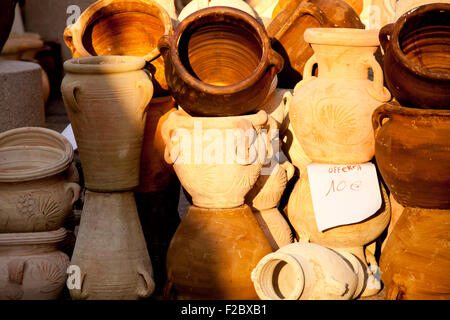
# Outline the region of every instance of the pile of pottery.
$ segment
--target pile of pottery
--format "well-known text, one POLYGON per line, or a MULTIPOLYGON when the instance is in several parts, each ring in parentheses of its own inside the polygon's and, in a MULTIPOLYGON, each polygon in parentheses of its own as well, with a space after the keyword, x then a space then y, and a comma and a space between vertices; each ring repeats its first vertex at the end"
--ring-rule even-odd
POLYGON ((71 144, 60 134, 49 129, 30 127, 8 130, 0 134, 0 299, 14 299, 50 300, 59 298, 66 283, 67 275, 66 271, 69 264, 69 257, 59 249, 65 239, 67 231, 63 226, 66 218, 80 195, 80 188, 78 184, 78 173, 72 162, 74 153, 71 144))
POLYGON ((373 114, 373 124, 376 142, 375 149, 377 163, 384 180, 390 189, 393 206, 393 215, 388 237, 385 242, 380 260, 381 276, 387 288, 387 299, 450 299, 450 278, 447 271, 450 266, 450 223, 448 218, 450 213, 450 109, 450 4, 436 3, 418 7, 400 16, 396 22, 383 27, 380 32, 380 40, 385 52, 384 68, 386 75, 386 82, 396 100, 379 107, 373 114))

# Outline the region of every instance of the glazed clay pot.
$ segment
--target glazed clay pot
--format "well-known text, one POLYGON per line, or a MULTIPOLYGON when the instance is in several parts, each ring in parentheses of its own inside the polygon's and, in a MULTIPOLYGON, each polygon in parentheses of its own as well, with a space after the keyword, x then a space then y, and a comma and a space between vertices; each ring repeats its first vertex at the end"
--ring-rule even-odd
POLYGON ((450 36, 449 22, 450 18, 450 3, 434 3, 415 8, 401 16, 395 23, 384 26, 380 31, 379 38, 385 53, 384 60, 384 66, 386 82, 393 95, 399 103, 406 107, 421 108, 450 109, 450 44, 448 40, 450 36))
POLYGON ((449 231, 450 227, 449 210, 424 209, 420 208, 405 208, 388 239, 380 259, 381 277, 387 289, 386 300, 450 300, 450 277, 448 271, 450 267, 450 248, 448 244, 450 240, 449 231))
POLYGON ((253 8, 244 1, 240 0, 193 0, 188 3, 179 14, 178 19, 179 21, 183 21, 186 17, 195 12, 199 10, 211 7, 224 6, 238 9, 243 11, 247 13, 256 19, 257 15, 253 8))
POLYGON ((195 116, 235 116, 250 113, 262 105, 268 95, 274 78, 283 66, 283 60, 271 47, 270 42, 264 27, 248 14, 240 10, 227 7, 212 7, 195 12, 180 23, 174 33, 160 39, 158 46, 165 60, 166 75, 167 83, 172 95, 179 105, 189 114, 195 116))
POLYGON ((153 95, 153 86, 148 74, 142 70, 145 64, 143 58, 127 56, 109 56, 107 57, 87 57, 69 60, 64 63, 66 74, 61 85, 62 95, 78 146, 85 179, 85 184, 88 189, 101 192, 130 190, 139 185, 139 173, 140 159, 146 119, 145 110, 153 95))
POLYGON ((55 231, 43 232, 21 233, 12 233, 0 234, 0 300, 58 300, 66 283, 67 276, 66 271, 69 264, 69 259, 67 255, 58 250, 58 246, 66 237, 66 230, 62 228, 55 231))
POLYGON ((81 274, 81 288, 70 290, 71 298, 77 300, 81 299, 98 300, 134 300, 148 297, 153 293, 155 285, 153 278, 153 270, 139 218, 133 192, 99 193, 87 191, 77 239, 70 266, 79 266, 81 274))
POLYGON ((283 247, 273 253, 268 254, 261 260, 253 271, 251 277, 258 295, 263 300, 347 300, 355 298, 361 293, 362 286, 360 282, 364 279, 361 266, 356 258, 350 254, 345 256, 325 247, 311 243, 295 243, 283 247), (352 267, 355 262, 356 268, 352 267))
POLYGON ((295 170, 294 166, 288 162, 284 162, 280 164, 276 164, 273 170, 270 174, 261 175, 256 182, 255 185, 246 196, 246 202, 252 209, 259 224, 270 243, 273 251, 293 242, 293 236, 289 225, 277 207, 279 203, 288 182, 294 174, 295 170))
POLYGON ((92 56, 108 56, 113 55, 136 56, 143 58, 151 64, 148 68, 153 76, 153 83, 157 94, 162 95, 168 90, 164 72, 164 62, 158 50, 157 45, 159 38, 172 30, 172 22, 168 12, 157 1, 151 0, 99 0, 86 9, 75 24, 68 26, 64 32, 64 40, 67 46, 71 49, 73 58, 92 56))
POLYGON ((312 201, 308 175, 306 170, 295 186, 290 196, 287 209, 287 216, 291 224, 295 230, 300 241, 306 242, 310 241, 317 244, 343 252, 348 252, 354 254, 364 265, 365 271, 369 276, 366 280, 366 285, 361 296, 369 296, 377 293, 380 289, 380 283, 374 278, 373 274, 377 268, 377 264, 372 252, 370 246, 364 249, 366 245, 370 244, 380 236, 389 224, 391 213, 389 198, 385 189, 380 182, 380 186, 383 201, 382 206, 376 213, 367 219, 361 222, 347 225, 339 226, 319 232, 316 222, 314 209, 312 201))
POLYGON ((62 227, 65 219, 72 209, 73 205, 80 195, 80 186, 67 180, 65 173, 73 159, 64 152, 51 147, 27 146, 0 147, 0 233, 32 232, 56 230, 62 227))
POLYGON ((313 28, 305 31, 305 40, 312 44, 314 54, 305 65, 303 81, 299 82, 294 90, 289 116, 294 132, 307 156, 314 162, 341 164, 353 164, 369 162, 373 157, 375 152, 371 117, 373 112, 380 104, 389 100, 391 96, 389 92, 383 85, 383 71, 374 56, 378 46, 378 31, 340 28, 313 28), (312 75, 313 65, 318 64, 319 73, 317 77, 312 75), (373 81, 368 80, 368 68, 373 69, 374 77, 373 81))
POLYGON ((175 102, 171 96, 161 97, 153 98, 147 107, 147 115, 144 135, 141 155, 140 170, 139 174, 140 178, 139 186, 135 190, 135 192, 155 192, 163 190, 168 186, 175 173, 172 166, 167 163, 164 158, 165 146, 162 136, 162 126, 172 112, 177 111, 175 102))
POLYGON ((269 243, 250 209, 247 205, 231 209, 205 209, 191 206, 181 222, 171 242, 167 255, 167 279, 166 294, 172 292, 179 299, 193 299, 252 300, 258 298, 251 280, 251 271, 263 257, 272 251, 269 243))
POLYGON ((440 209, 450 209, 450 163, 449 158, 450 138, 450 110, 425 109, 409 108, 403 107, 396 103, 387 103, 376 109, 373 115, 373 125, 375 133, 376 147, 376 161, 381 174, 394 197, 399 203, 404 206, 440 209))
MULTIPOLYGON (((273 48, 283 56, 285 62, 284 68, 279 75, 279 83, 281 88, 293 88, 301 80, 304 73, 304 67, 306 62, 314 53, 307 41, 303 39, 303 35, 306 29, 319 27, 364 28, 358 16, 348 4, 340 0, 291 0, 286 5, 274 19, 267 29, 270 38, 273 38, 273 48)), ((306 74, 310 75, 309 70, 306 74)))
POLYGON ((176 173, 182 185, 192 197, 193 204, 202 208, 229 208, 238 207, 244 204, 244 197, 252 188, 258 179, 263 164, 266 160, 267 152, 259 147, 263 142, 260 136, 263 129, 270 131, 269 117, 263 110, 251 115, 231 117, 192 117, 182 111, 172 112, 164 124, 162 130, 163 138, 166 144, 166 161, 173 164, 176 173), (227 137, 235 135, 242 138, 248 133, 249 139, 252 134, 255 138, 244 143, 238 138, 236 144, 229 146, 227 137))
POLYGON ((18 0, 3 0, 0 5, 0 42, 0 51, 2 50, 3 46, 7 40, 11 30, 13 24, 15 13, 15 7, 18 0))

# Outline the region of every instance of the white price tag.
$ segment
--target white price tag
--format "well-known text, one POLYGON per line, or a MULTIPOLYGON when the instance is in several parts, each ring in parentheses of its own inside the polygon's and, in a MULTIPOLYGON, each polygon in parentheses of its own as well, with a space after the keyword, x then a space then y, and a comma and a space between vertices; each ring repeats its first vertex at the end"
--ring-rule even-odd
POLYGON ((68 139, 72 146, 75 152, 76 149, 77 151, 77 145, 73 131, 71 124, 69 124, 63 131, 61 134, 67 139, 68 139))
POLYGON ((322 231, 333 227, 361 222, 374 214, 381 208, 382 202, 382 198, 375 166, 371 163, 358 164, 352 165, 337 165, 314 163, 310 163, 307 168, 312 199, 316 221, 319 231, 322 231))

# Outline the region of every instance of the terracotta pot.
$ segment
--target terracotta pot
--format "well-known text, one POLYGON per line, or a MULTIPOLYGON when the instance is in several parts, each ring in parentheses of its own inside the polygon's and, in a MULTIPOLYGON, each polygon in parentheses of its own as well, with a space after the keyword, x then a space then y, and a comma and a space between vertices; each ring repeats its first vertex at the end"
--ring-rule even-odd
POLYGON ((396 224, 403 212, 405 208, 405 207, 399 204, 394 198, 392 193, 390 193, 389 197, 391 208, 391 219, 388 227, 386 236, 383 241, 382 245, 381 250, 384 250, 384 248, 390 235, 396 224))
POLYGON ((179 14, 178 19, 179 21, 183 21, 186 17, 195 12, 199 10, 211 7, 224 6, 238 9, 243 11, 247 13, 256 19, 259 18, 257 14, 250 5, 248 5, 245 1, 239 0, 193 0, 188 3, 179 14))
POLYGON ((285 62, 284 68, 279 75, 279 85, 283 88, 293 88, 301 80, 304 73, 303 69, 307 61, 314 53, 307 41, 303 39, 303 35, 306 29, 318 27, 365 28, 358 16, 348 4, 340 0, 291 0, 286 5, 274 19, 267 29, 270 38, 273 38, 273 48, 283 56, 285 62))
POLYGON ((450 267, 450 248, 448 244, 450 240, 449 210, 439 210, 415 208, 406 208, 389 237, 380 259, 381 277, 387 289, 386 300, 450 300, 450 277, 448 271, 450 267))
POLYGON ((0 148, 0 233, 29 232, 47 231, 59 229, 63 224, 65 219, 72 209, 73 205, 78 199, 80 195, 80 186, 67 180, 65 173, 72 159, 66 157, 65 153, 57 149, 46 147, 15 146, 0 148))
POLYGON ((450 143, 449 139, 450 133, 450 110, 427 110, 403 107, 395 103, 388 103, 376 109, 373 115, 373 126, 375 131, 376 149, 376 159, 379 170, 394 197, 401 205, 406 206, 440 209, 450 209, 450 170, 449 151, 450 143))
POLYGON ((136 56, 143 58, 150 63, 149 69, 153 76, 153 82, 157 94, 162 95, 167 89, 164 71, 164 64, 157 47, 157 43, 160 37, 172 31, 172 21, 166 10, 156 0, 99 0, 85 10, 76 23, 67 27, 64 32, 64 41, 71 50, 74 58, 90 56, 108 56, 113 55, 136 56))
POLYGON ((11 30, 13 24, 15 13, 15 7, 18 0, 5 0, 1 2, 0 9, 1 14, 0 15, 0 51, 2 50, 3 46, 7 40, 11 30))
POLYGON ((355 298, 361 293, 362 286, 359 282, 364 279, 362 273, 362 267, 354 256, 344 256, 328 248, 312 243, 295 243, 283 247, 273 253, 268 254, 261 260, 253 271, 251 277, 258 295, 263 300, 347 300, 355 298), (356 271, 353 267, 352 263, 356 263, 356 271), (353 262, 346 260, 347 257, 353 262), (362 277, 358 276, 357 271, 362 277))
POLYGON ((61 86, 62 95, 78 146, 83 169, 86 187, 93 191, 117 191, 130 190, 139 185, 139 173, 140 159, 146 119, 146 108, 152 97, 153 87, 147 73, 142 70, 145 64, 144 59, 137 57, 115 56, 106 57, 88 57, 68 60, 63 64, 66 73, 61 86))
POLYGON ((71 266, 79 266, 81 273, 81 288, 70 290, 71 299, 108 300, 130 300, 150 297, 154 290, 155 284, 153 278, 153 270, 139 218, 133 193, 129 192, 103 193, 95 193, 87 190, 79 230, 71 262, 71 266))
POLYGON ((305 40, 311 43, 315 53, 308 61, 305 67, 304 79, 294 89, 293 99, 289 113, 289 118, 295 134, 307 156, 314 162, 341 164, 352 164, 369 162, 373 157, 375 152, 371 117, 374 110, 382 103, 390 99, 389 91, 383 87, 383 73, 381 67, 375 59, 374 54, 378 46, 378 31, 340 28, 315 28, 305 31, 305 40), (313 67, 317 62, 319 70, 318 78, 312 75, 313 67), (374 71, 374 81, 368 80, 368 68, 374 71))
POLYGON ((368 250, 364 250, 364 246, 370 244, 380 236, 389 224, 391 213, 391 209, 388 194, 380 182, 380 188, 382 192, 383 203, 381 208, 373 215, 367 219, 361 222, 348 225, 339 226, 320 232, 317 227, 310 189, 307 171, 306 170, 295 186, 290 196, 287 209, 287 216, 291 224, 295 230, 300 241, 310 241, 326 247, 334 249, 340 252, 345 251, 354 254, 364 264, 365 270, 369 277, 366 280, 366 285, 361 296, 369 296, 377 293, 380 289, 380 284, 374 276, 375 270, 377 267, 376 260, 368 250), (371 284, 369 287, 369 280, 371 284))
POLYGON ((270 245, 258 224, 251 210, 246 204, 238 208, 228 209, 204 209, 192 206, 188 210, 171 241, 167 255, 167 271, 168 277, 167 292, 173 291, 178 299, 216 299, 237 300, 258 299, 250 277, 251 271, 257 264, 259 260, 272 251, 270 245))
POLYGON ((440 3, 435 3, 418 7, 401 16, 394 24, 384 26, 380 31, 380 41, 385 53, 384 60, 385 77, 387 85, 398 102, 406 107, 423 108, 450 109, 450 44, 448 40, 450 36, 449 22, 450 18, 450 4, 440 3))
POLYGON ((165 144, 162 137, 162 126, 172 112, 177 111, 175 102, 171 96, 163 97, 153 98, 147 108, 147 115, 141 155, 140 170, 140 181, 139 185, 134 192, 154 192, 164 190, 169 184, 175 173, 172 166, 165 161, 164 156, 165 144))
POLYGON ((230 117, 192 117, 182 111, 172 112, 164 124, 162 130, 163 138, 166 144, 166 161, 173 164, 176 173, 182 185, 191 196, 194 205, 204 208, 229 208, 238 207, 244 204, 244 197, 254 186, 259 176, 263 164, 266 160, 268 152, 262 149, 262 130, 271 131, 269 118, 263 110, 253 115, 230 117), (238 136, 236 143, 230 146, 227 137, 231 135, 238 136), (255 137, 250 141, 244 142, 240 140, 246 133, 255 137), (173 142, 176 136, 178 141, 173 142))
POLYGON ((226 7, 213 7, 200 10, 191 15, 181 22, 173 34, 161 38, 158 45, 165 61, 167 83, 173 97, 182 108, 191 115, 200 116, 234 116, 251 113, 263 104, 270 90, 272 82, 275 76, 282 68, 283 60, 276 52, 271 49, 270 42, 264 27, 249 15, 237 9, 226 7), (221 54, 217 55, 220 50, 221 54))
POLYGON ((69 259, 67 255, 58 250, 58 246, 66 237, 66 230, 62 228, 55 231, 43 232, 21 233, 12 233, 0 234, 0 300, 58 300, 66 283, 67 276, 66 271, 69 264, 69 259))

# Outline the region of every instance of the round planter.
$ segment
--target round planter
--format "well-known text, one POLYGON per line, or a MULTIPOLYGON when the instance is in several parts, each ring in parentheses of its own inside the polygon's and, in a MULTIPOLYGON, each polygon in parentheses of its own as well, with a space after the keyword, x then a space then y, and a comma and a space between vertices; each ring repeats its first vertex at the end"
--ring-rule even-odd
POLYGON ((341 28, 312 28, 305 31, 305 40, 310 43, 315 52, 305 65, 304 79, 299 82, 294 90, 293 100, 289 112, 289 118, 295 134, 308 158, 315 162, 339 164, 352 164, 369 162, 375 154, 373 131, 371 121, 372 113, 380 104, 389 100, 391 96, 389 92, 383 85, 383 71, 373 55, 379 46, 378 37, 378 31, 341 28), (313 65, 318 64, 319 73, 317 77, 312 75, 313 65), (368 79, 368 68, 373 69, 374 81, 368 79))
POLYGON ((142 145, 146 120, 145 110, 153 95, 153 86, 148 74, 142 70, 145 64, 145 60, 138 57, 124 56, 106 56, 104 57, 87 57, 69 60, 64 63, 66 73, 61 86, 63 98, 79 150, 86 186, 89 190, 102 192, 131 190, 139 185, 139 171, 142 145))
POLYGON ((385 53, 384 60, 384 67, 386 82, 389 89, 398 102, 406 107, 417 108, 450 109, 450 103, 450 21, 450 4, 440 3, 434 3, 415 8, 401 16, 395 23, 384 26, 380 31, 379 38, 385 53))
POLYGON ((449 153, 450 143, 450 110, 446 110, 409 108, 403 107, 396 103, 387 103, 376 109, 373 115, 373 125, 375 133, 376 147, 376 162, 383 178, 394 197, 399 203, 404 206, 440 209, 450 209, 450 157, 449 153))
POLYGON ((197 11, 182 21, 178 26, 174 33, 160 39, 158 46, 165 60, 166 75, 167 83, 172 95, 179 105, 189 114, 195 116, 236 116, 250 113, 263 104, 270 91, 273 79, 283 66, 283 59, 271 47, 270 42, 264 27, 248 14, 240 10, 227 7, 213 7, 197 11))
POLYGON ((67 255, 58 250, 58 246, 66 237, 66 230, 62 228, 55 231, 43 232, 21 233, 14 233, 0 234, 0 300, 58 300, 66 283, 67 275, 66 271, 69 264, 69 259, 67 255))

